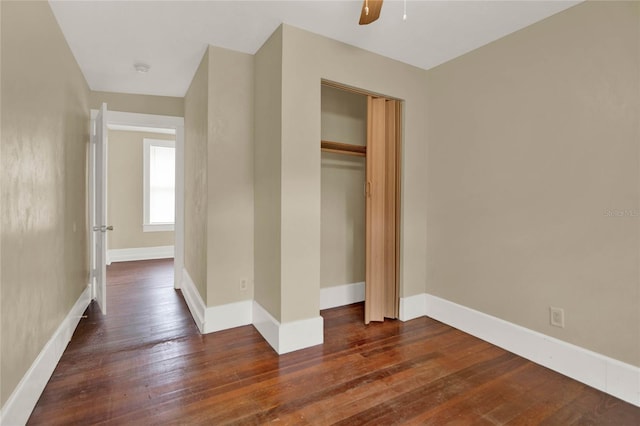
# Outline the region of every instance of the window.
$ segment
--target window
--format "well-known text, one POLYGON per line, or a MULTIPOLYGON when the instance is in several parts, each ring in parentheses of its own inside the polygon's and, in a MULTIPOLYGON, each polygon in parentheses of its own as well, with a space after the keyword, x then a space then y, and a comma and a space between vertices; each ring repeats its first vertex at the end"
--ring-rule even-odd
POLYGON ((144 232, 157 231, 173 231, 175 219, 175 140, 161 140, 144 138, 143 142, 144 156, 144 217, 143 228, 144 232))

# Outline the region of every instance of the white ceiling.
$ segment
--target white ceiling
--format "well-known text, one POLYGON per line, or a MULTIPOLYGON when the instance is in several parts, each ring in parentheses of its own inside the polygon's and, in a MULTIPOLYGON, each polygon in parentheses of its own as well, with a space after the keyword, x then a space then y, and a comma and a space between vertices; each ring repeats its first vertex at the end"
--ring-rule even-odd
POLYGON ((357 25, 362 1, 267 1, 156 1, 102 1, 94 0, 72 1, 50 0, 50 4, 74 55, 92 90, 183 97, 208 44, 252 54, 256 52, 276 28, 283 22, 337 40, 425 69, 433 67, 579 3, 575 1, 512 0, 508 1, 426 1, 408 0, 407 5, 408 20, 402 21, 403 5, 402 0, 385 0, 379 20, 367 26, 357 25), (132 65, 137 62, 148 63, 152 67, 147 74, 136 73, 132 65))

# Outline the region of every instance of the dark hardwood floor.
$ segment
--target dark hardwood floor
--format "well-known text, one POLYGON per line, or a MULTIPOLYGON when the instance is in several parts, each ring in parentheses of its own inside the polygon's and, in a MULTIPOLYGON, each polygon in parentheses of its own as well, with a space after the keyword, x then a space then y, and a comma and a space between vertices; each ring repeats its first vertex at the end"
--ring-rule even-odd
POLYGON ((325 322, 325 344, 278 357, 251 325, 200 336, 180 293, 172 289, 173 267, 171 260, 113 263, 108 270, 108 317, 102 317, 94 303, 89 307, 29 420, 29 424, 136 424, 261 424, 265 423, 326 425, 393 424, 465 425, 528 424, 567 425, 640 425, 640 409, 431 319, 422 318, 406 322, 394 321, 364 325, 362 303, 321 312, 325 322))

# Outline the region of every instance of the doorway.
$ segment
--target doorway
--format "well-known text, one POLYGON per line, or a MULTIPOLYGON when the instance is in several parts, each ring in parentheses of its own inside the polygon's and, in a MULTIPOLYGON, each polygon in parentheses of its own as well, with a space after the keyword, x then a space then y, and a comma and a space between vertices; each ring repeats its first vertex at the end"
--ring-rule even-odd
POLYGON ((91 119, 92 138, 89 163, 89 191, 91 270, 92 296, 97 301, 103 313, 106 314, 106 296, 107 232, 114 228, 109 222, 107 210, 107 198, 108 140, 107 136, 109 131, 121 131, 141 133, 170 134, 175 137, 175 179, 174 248, 174 273, 173 286, 178 290, 181 286, 184 258, 184 119, 180 117, 109 111, 104 103, 101 110, 91 110, 91 119))
POLYGON ((108 129, 107 146, 107 216, 109 225, 114 229, 107 233, 107 265, 117 262, 170 258, 174 257, 175 201, 175 129, 146 129, 142 131, 127 127, 113 126, 108 129))
POLYGON ((350 300, 345 303, 364 300, 364 323, 398 318, 399 311, 400 205, 401 112, 402 102, 396 99, 371 94, 337 84, 323 81, 321 90, 321 301, 323 307, 323 293, 336 288, 352 289, 360 295, 359 300, 350 300))

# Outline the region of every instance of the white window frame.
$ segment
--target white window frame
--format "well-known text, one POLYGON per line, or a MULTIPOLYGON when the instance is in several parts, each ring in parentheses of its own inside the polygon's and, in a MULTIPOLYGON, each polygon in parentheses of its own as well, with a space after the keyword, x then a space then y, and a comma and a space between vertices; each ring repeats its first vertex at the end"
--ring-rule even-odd
POLYGON ((175 227, 175 223, 164 223, 150 224, 150 210, 149 206, 150 198, 150 184, 149 180, 150 168, 150 147, 155 146, 175 148, 175 140, 166 140, 147 138, 143 138, 143 192, 143 232, 159 232, 174 231, 175 227))

